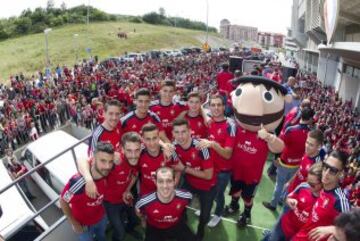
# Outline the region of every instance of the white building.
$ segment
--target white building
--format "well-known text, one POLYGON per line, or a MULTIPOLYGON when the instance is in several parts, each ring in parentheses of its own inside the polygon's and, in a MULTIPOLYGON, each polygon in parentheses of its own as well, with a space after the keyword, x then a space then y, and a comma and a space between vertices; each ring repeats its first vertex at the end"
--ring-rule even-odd
POLYGON ((318 78, 325 84, 334 86, 344 100, 351 100, 356 107, 360 108, 360 0, 293 0, 291 35, 299 50, 295 55, 299 63, 301 69, 308 72, 316 73, 318 78), (334 22, 335 30, 329 42, 327 41, 331 31, 326 34, 325 18, 330 20, 331 16, 338 16, 334 22), (324 8, 326 3, 335 8, 327 8, 328 15, 324 15, 324 8), (336 9, 338 3, 338 12, 331 9, 336 9))

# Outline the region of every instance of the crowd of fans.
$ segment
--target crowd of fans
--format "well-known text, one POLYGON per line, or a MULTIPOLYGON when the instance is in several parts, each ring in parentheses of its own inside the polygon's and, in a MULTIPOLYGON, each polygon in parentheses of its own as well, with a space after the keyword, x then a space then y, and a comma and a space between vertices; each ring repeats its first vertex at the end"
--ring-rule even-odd
MULTIPOLYGON (((0 89, 1 108, 0 113, 0 154, 4 154, 7 148, 14 149, 64 124, 70 120, 77 125, 92 129, 104 122, 105 104, 108 100, 117 99, 121 104, 121 116, 125 115, 135 108, 133 102, 135 93, 141 88, 147 88, 150 92, 153 100, 158 98, 161 82, 168 80, 176 81, 176 93, 174 100, 185 100, 189 92, 196 91, 201 94, 202 103, 209 92, 216 93, 216 77, 222 63, 228 61, 229 55, 228 51, 219 53, 195 53, 180 57, 173 57, 150 59, 123 63, 111 60, 104 61, 100 63, 94 59, 80 63, 72 68, 58 66, 54 72, 39 73, 29 79, 20 74, 10 78, 10 86, 2 85, 0 89)), ((294 107, 300 104, 300 100, 309 99, 311 108, 315 113, 312 125, 323 132, 325 139, 323 149, 328 155, 334 150, 343 151, 349 155, 344 176, 341 180, 341 185, 353 207, 359 207, 360 203, 360 117, 358 112, 351 101, 343 101, 333 87, 325 86, 313 75, 298 73, 293 83, 289 83, 287 87, 292 89, 294 93, 294 107)), ((279 71, 281 64, 274 61, 272 64, 257 66, 255 71, 242 74, 264 75, 278 82, 284 82, 279 71)), ((226 104, 232 106, 228 97, 226 104)), ((228 95, 226 91, 220 94, 228 95)), ((231 111, 226 113, 231 116, 231 111)))

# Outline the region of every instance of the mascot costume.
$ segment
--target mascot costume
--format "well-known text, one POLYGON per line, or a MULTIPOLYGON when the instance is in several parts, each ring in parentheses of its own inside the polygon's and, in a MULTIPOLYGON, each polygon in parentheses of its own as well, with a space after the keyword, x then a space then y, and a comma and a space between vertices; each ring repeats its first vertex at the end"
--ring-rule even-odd
POLYGON ((284 149, 284 144, 282 140, 272 133, 282 122, 284 115, 284 108, 287 92, 286 88, 272 80, 258 76, 245 76, 233 80, 233 84, 237 87, 231 94, 234 116, 237 123, 237 131, 235 144, 232 156, 233 168, 232 173, 230 193, 232 197, 232 201, 225 209, 228 214, 233 213, 240 208, 239 203, 240 196, 243 199, 245 207, 238 220, 238 226, 243 227, 251 222, 251 210, 257 186, 260 182, 265 162, 270 151, 274 153, 279 153, 284 149))

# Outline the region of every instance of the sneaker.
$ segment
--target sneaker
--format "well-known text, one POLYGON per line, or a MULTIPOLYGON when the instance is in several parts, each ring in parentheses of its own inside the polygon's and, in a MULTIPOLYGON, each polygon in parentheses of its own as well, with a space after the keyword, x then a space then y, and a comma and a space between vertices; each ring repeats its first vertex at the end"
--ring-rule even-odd
POLYGON ((246 216, 244 213, 242 213, 239 218, 237 222, 237 225, 240 227, 246 227, 248 223, 249 225, 251 222, 251 217, 246 216))
POLYGON ((275 211, 276 209, 276 207, 274 207, 270 204, 272 203, 267 202, 263 201, 265 202, 262 202, 263 206, 271 211, 275 211))
POLYGON ((207 225, 208 225, 208 227, 212 228, 218 225, 221 220, 221 217, 216 215, 214 215, 210 221, 209 221, 207 225))
POLYGON ((201 213, 200 214, 200 210, 196 210, 198 211, 195 211, 195 215, 199 217, 201 213))
POLYGON ((239 210, 239 206, 235 207, 234 207, 230 205, 226 205, 225 208, 224 212, 224 216, 227 216, 233 214, 239 210))

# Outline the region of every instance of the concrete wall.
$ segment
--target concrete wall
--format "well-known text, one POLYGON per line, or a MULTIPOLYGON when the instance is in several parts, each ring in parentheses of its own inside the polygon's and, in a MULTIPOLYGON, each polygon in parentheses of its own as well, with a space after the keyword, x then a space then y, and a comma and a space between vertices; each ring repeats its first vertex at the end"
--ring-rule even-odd
POLYGON ((317 78, 321 80, 325 85, 334 85, 335 83, 336 78, 336 74, 338 70, 338 62, 335 57, 328 55, 324 53, 321 53, 319 59, 318 63, 319 63, 317 70, 317 78))
POLYGON ((355 105, 358 101, 357 100, 358 94, 360 90, 360 79, 354 78, 344 73, 342 76, 342 80, 341 81, 339 91, 339 95, 344 99, 342 100, 347 101, 352 100, 352 101, 355 105))

